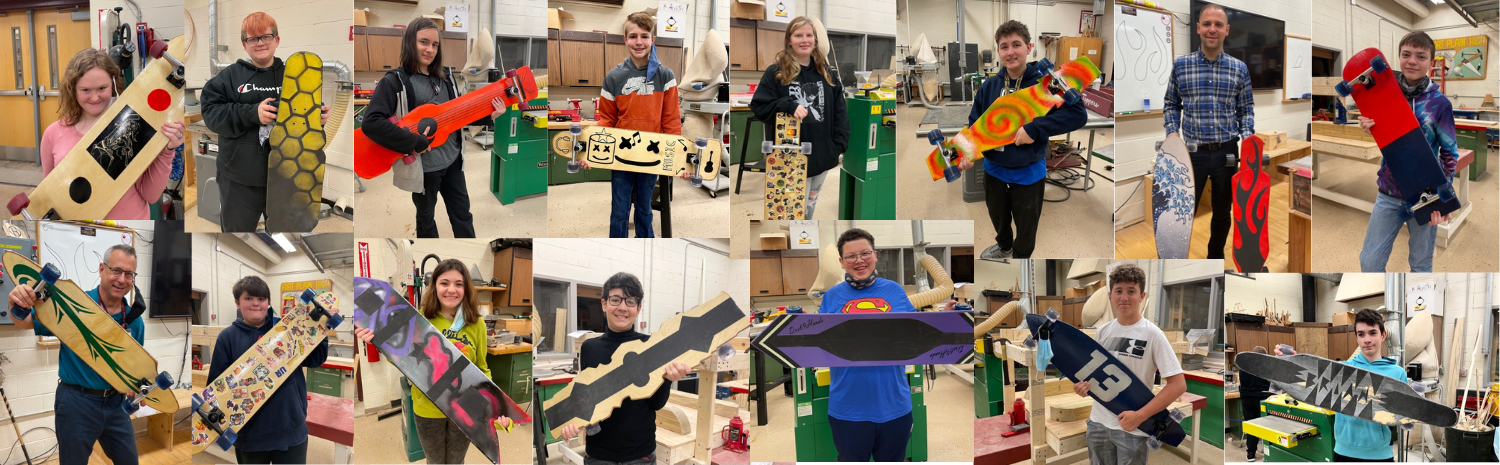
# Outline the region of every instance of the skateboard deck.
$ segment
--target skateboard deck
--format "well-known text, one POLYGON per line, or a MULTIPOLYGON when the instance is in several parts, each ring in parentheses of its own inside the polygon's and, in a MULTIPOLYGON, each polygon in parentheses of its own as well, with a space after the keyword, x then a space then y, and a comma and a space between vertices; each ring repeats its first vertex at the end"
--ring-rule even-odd
POLYGON ((195 33, 191 16, 186 21, 186 33, 171 40, 165 47, 152 46, 152 55, 160 57, 149 63, 55 168, 29 193, 18 194, 7 204, 13 219, 40 219, 103 220, 154 161, 169 141, 160 131, 164 123, 183 120, 184 65, 180 60, 185 59, 195 33))
MULTIPOLYGON (((166 413, 175 412, 179 407, 171 387, 173 380, 166 371, 158 371, 157 360, 150 354, 96 302, 71 279, 57 279, 55 266, 49 265, 46 271, 34 261, 14 252, 5 252, 3 256, 4 273, 14 280, 15 284, 28 284, 49 295, 35 304, 30 311, 12 305, 11 312, 14 318, 24 318, 30 313, 34 322, 42 324, 117 391, 141 394, 140 403, 166 413)), ((126 403, 126 410, 133 412, 136 404, 126 403)))
POLYGON ((324 149, 327 139, 321 119, 323 75, 321 57, 309 52, 297 52, 285 60, 285 72, 277 105, 276 120, 269 137, 268 175, 266 211, 266 231, 271 232, 310 232, 318 223, 318 213, 321 207, 325 160, 324 149))
POLYGON ((488 458, 497 464, 500 459, 498 436, 494 422, 504 415, 517 423, 528 423, 532 419, 475 365, 456 346, 425 318, 389 282, 357 276, 354 280, 356 294, 353 320, 356 327, 374 331, 373 344, 414 386, 431 400, 438 408, 488 458))
MULTIPOLYGON (((417 134, 433 131, 427 138, 436 145, 446 141, 451 133, 494 112, 493 99, 500 98, 508 107, 529 101, 538 95, 536 81, 529 67, 523 66, 506 72, 505 78, 441 104, 425 104, 409 111, 405 116, 399 118, 392 116, 390 120, 404 130, 417 134)), ((390 170, 394 162, 400 160, 408 164, 416 161, 415 155, 398 153, 376 143, 365 135, 362 128, 356 130, 354 136, 355 170, 357 175, 365 179, 371 179, 390 170)))
POLYGON ((576 135, 569 131, 560 132, 552 138, 553 150, 560 156, 574 160, 574 152, 584 154, 583 160, 589 163, 590 167, 666 176, 677 176, 686 171, 691 171, 702 179, 707 180, 717 178, 723 147, 718 139, 700 138, 696 140, 676 135, 619 129, 600 126, 585 127, 574 125, 580 132, 576 135), (703 142, 703 148, 697 147, 699 142, 703 142))
POLYGON ((800 220, 805 219, 808 174, 807 169, 809 153, 802 153, 788 147, 800 145, 800 120, 787 113, 777 113, 776 118, 773 144, 769 147, 763 144, 763 153, 766 148, 781 146, 765 154, 766 178, 764 220, 800 220))
POLYGON ((1438 156, 1428 143, 1416 117, 1399 87, 1398 78, 1377 48, 1367 48, 1357 53, 1347 61, 1343 71, 1343 80, 1335 88, 1343 96, 1352 95, 1362 114, 1377 122, 1369 129, 1382 154, 1382 159, 1395 181, 1406 206, 1421 225, 1428 224, 1434 211, 1444 215, 1458 210, 1461 206, 1438 156))
POLYGON ((1238 272, 1262 272, 1269 253, 1269 235, 1266 229, 1269 203, 1271 179, 1262 169, 1264 142, 1259 136, 1251 135, 1241 141, 1239 170, 1232 178, 1234 197, 1234 237, 1232 255, 1238 272))
POLYGON ((1280 357, 1243 351, 1235 356, 1235 363, 1240 369, 1272 382, 1297 400, 1339 413, 1389 426, 1421 423, 1443 427, 1453 426, 1458 420, 1457 412, 1451 408, 1426 399, 1404 382, 1372 371, 1309 354, 1298 354, 1280 357))
POLYGON ((1195 180, 1187 146, 1177 134, 1172 134, 1160 143, 1153 172, 1152 193, 1152 217, 1159 259, 1187 259, 1190 247, 1195 208, 1195 180))
POLYGON ((1036 85, 1002 96, 990 103, 979 119, 950 139, 942 140, 940 132, 929 136, 929 142, 938 146, 927 156, 927 166, 933 181, 946 178, 948 182, 956 181, 961 174, 957 168, 958 156, 979 162, 985 151, 1013 144, 1017 130, 1022 126, 1064 104, 1081 98, 1079 91, 1100 76, 1100 70, 1086 57, 1079 57, 1054 70, 1050 61, 1044 59, 1038 63, 1048 72, 1036 85))
MULTIPOLYGON (((1143 382, 1099 342, 1065 322, 1036 314, 1027 314, 1024 319, 1033 339, 1045 339, 1044 329, 1050 331, 1051 348, 1054 354, 1050 363, 1073 382, 1090 381, 1089 395, 1111 412, 1117 414, 1142 408, 1156 396, 1149 385, 1143 382)), ((1186 435, 1179 421, 1173 419, 1170 411, 1164 409, 1142 422, 1137 429, 1163 443, 1178 446, 1186 435)))
POLYGON ((624 399, 641 399, 652 396, 664 381, 662 376, 667 365, 674 362, 695 365, 710 356, 750 324, 746 315, 726 293, 720 293, 717 297, 665 322, 645 341, 626 342, 617 347, 609 364, 583 370, 564 388, 544 403, 544 417, 551 434, 557 436, 563 427, 571 424, 581 428, 608 418, 624 399))
POLYGON ((787 367, 830 367, 969 364, 974 362, 974 317, 972 312, 956 311, 869 313, 822 313, 784 314, 776 318, 768 328, 752 342, 752 348, 763 352, 787 367))
POLYGON ((335 314, 339 300, 331 291, 315 295, 309 288, 300 296, 296 305, 268 332, 207 386, 194 386, 193 403, 192 449, 195 454, 214 444, 226 451, 237 437, 235 433, 251 420, 267 399, 276 393, 287 376, 295 372, 306 358, 342 321, 342 316, 335 314))

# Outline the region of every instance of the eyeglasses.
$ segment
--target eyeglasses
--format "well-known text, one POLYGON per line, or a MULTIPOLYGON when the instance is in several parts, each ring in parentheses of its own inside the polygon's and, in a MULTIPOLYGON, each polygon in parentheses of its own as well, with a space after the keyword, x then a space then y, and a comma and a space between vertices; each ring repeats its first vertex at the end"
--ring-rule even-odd
POLYGON ((123 276, 127 280, 132 281, 136 278, 137 274, 133 272, 117 268, 107 265, 104 266, 110 271, 111 277, 119 277, 123 276))
POLYGON ((276 34, 272 33, 254 37, 250 37, 242 39, 243 43, 257 45, 263 43, 268 43, 277 36, 276 34))
POLYGON ((876 254, 872 251, 864 251, 864 252, 842 256, 841 258, 846 262, 852 263, 858 261, 867 261, 872 258, 876 254))
POLYGON ((612 306, 619 306, 623 305, 628 308, 637 308, 639 305, 639 299, 635 298, 629 298, 617 296, 609 296, 607 299, 607 303, 612 306))

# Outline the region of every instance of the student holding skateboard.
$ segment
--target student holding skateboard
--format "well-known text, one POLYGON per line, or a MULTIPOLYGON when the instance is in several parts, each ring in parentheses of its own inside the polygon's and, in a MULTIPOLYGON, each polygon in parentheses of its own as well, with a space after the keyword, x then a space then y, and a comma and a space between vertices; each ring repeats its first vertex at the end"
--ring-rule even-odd
MULTIPOLYGON (((675 362, 666 366, 663 376, 664 382, 651 397, 637 400, 626 399, 602 422, 587 427, 585 465, 649 465, 655 463, 656 457, 655 425, 656 411, 662 409, 669 400, 671 384, 685 377, 690 369, 686 364, 675 362)), ((643 288, 638 278, 628 273, 620 272, 610 277, 602 287, 605 297, 601 299, 606 317, 607 329, 604 335, 584 342, 580 350, 580 371, 610 363, 615 351, 620 345, 628 342, 649 340, 649 336, 635 331, 636 319, 640 312, 644 296, 643 288)), ((581 429, 575 425, 565 425, 557 438, 565 442, 577 436, 581 429)))
MULTIPOLYGON (((64 465, 82 465, 88 463, 96 442, 114 464, 133 465, 139 462, 134 430, 129 414, 122 410, 122 402, 135 398, 138 394, 117 392, 68 346, 62 345, 59 354, 58 387, 54 401, 56 435, 60 462, 64 465)), ((138 318, 127 319, 128 305, 124 297, 134 289, 137 261, 134 247, 121 244, 106 249, 106 261, 99 266, 100 285, 87 293, 139 343, 144 343, 144 323, 138 318)), ((31 309, 36 301, 34 288, 28 284, 17 284, 9 294, 10 305, 31 309)), ((35 325, 32 312, 25 318, 13 318, 15 328, 22 330, 32 329, 39 336, 54 336, 45 325, 35 325)), ((106 88, 94 88, 100 92, 107 92, 106 88)))
POLYGON ((1200 12, 1195 28, 1201 43, 1200 50, 1175 58, 1163 104, 1165 131, 1167 135, 1178 134, 1192 148, 1195 143, 1197 148, 1189 153, 1194 177, 1195 199, 1201 199, 1204 188, 1212 184, 1210 235, 1206 258, 1222 260, 1231 223, 1233 192, 1232 177, 1237 166, 1239 140, 1254 134, 1254 120, 1252 86, 1248 69, 1243 62, 1223 52, 1224 41, 1230 30, 1224 8, 1209 3, 1200 12))
MULTIPOLYGON (((1016 133, 1014 144, 983 152, 985 180, 984 185, 988 215, 996 233, 996 244, 985 249, 981 254, 981 259, 1030 258, 1035 246, 1038 226, 1044 203, 1047 148, 1047 141, 1054 135, 1063 134, 1082 128, 1087 122, 1086 107, 1081 99, 1070 104, 1064 104, 1022 126, 1016 133)), ((1034 47, 1027 25, 1012 19, 1001 25, 995 33, 997 55, 1005 67, 1004 73, 986 79, 975 93, 976 105, 972 106, 968 121, 971 126, 982 117, 991 102, 1009 93, 1035 85, 1046 75, 1044 71, 1026 60, 1034 47)), ((957 167, 966 171, 974 165, 973 161, 964 156, 957 167)))
POLYGON ((750 107, 757 119, 765 123, 765 140, 775 140, 775 122, 777 113, 787 113, 800 120, 800 142, 812 144, 812 152, 808 154, 805 219, 811 219, 823 184, 828 173, 839 166, 841 156, 847 148, 850 131, 843 91, 840 81, 834 78, 836 72, 817 46, 817 35, 811 19, 803 16, 792 20, 787 26, 784 42, 785 48, 777 54, 776 62, 766 68, 753 96, 750 107))
MULTIPOLYGON (((487 336, 483 317, 479 315, 472 281, 463 262, 455 259, 447 259, 440 262, 432 272, 434 277, 421 300, 421 313, 436 328, 487 377, 491 376, 487 361, 487 336)), ((471 443, 467 436, 443 414, 433 402, 415 386, 411 386, 411 392, 417 432, 426 455, 427 464, 452 464, 463 463, 471 443)), ((354 335, 366 343, 373 342, 374 332, 366 328, 357 328, 354 335)), ((512 421, 506 417, 500 418, 502 428, 512 421)))
MULTIPOLYGON (((121 69, 104 51, 86 48, 77 53, 69 62, 64 73, 58 111, 59 119, 47 127, 40 142, 40 151, 44 176, 49 175, 97 122, 123 89, 117 87, 121 79, 121 69)), ((161 128, 161 133, 169 139, 166 145, 153 162, 105 217, 96 219, 119 220, 150 220, 149 203, 156 201, 164 193, 177 147, 183 145, 184 121, 167 121, 161 128)))
MULTIPOLYGON (((1393 427, 1343 414, 1337 414, 1334 424, 1335 462, 1394 462, 1394 454, 1392 445, 1394 440, 1393 427)), ((1406 375, 1405 369, 1393 358, 1382 356, 1387 335, 1380 313, 1370 309, 1361 309, 1355 313, 1356 339, 1359 345, 1359 350, 1342 363, 1381 374, 1408 383, 1412 382, 1406 375)), ((1285 353, 1279 345, 1274 351, 1276 356, 1292 355, 1285 353)))
MULTIPOLYGON (((1431 272, 1438 224, 1448 221, 1450 216, 1432 212, 1429 224, 1421 225, 1406 207, 1385 159, 1383 157, 1376 178, 1378 191, 1359 258, 1362 272, 1384 272, 1395 241, 1404 223, 1408 231, 1408 262, 1412 272, 1431 272)), ((1414 31, 1404 36, 1399 43, 1399 65, 1398 82, 1419 123, 1427 142, 1436 154, 1450 182, 1457 169, 1457 149, 1452 104, 1440 91, 1440 85, 1427 78, 1433 63, 1434 42, 1424 31, 1414 31)), ((1368 134, 1377 121, 1361 115, 1359 119, 1361 129, 1368 134)))
MULTIPOLYGON (((237 430, 238 437, 234 444, 237 464, 291 464, 306 463, 309 430, 306 421, 308 404, 306 380, 302 369, 295 369, 282 380, 282 386, 266 399, 258 411, 237 430)), ((248 276, 239 280, 232 288, 235 304, 241 317, 221 332, 215 345, 207 379, 217 381, 245 352, 254 348, 258 340, 276 326, 281 318, 270 313, 271 295, 267 283, 258 276, 248 276)), ((328 341, 325 339, 310 351, 299 367, 320 367, 328 358, 328 341)), ((327 308, 330 313, 338 313, 338 308, 327 308)))
MULTIPOLYGON (((1141 306, 1147 297, 1143 287, 1147 282, 1145 272, 1136 265, 1127 263, 1118 266, 1108 274, 1109 300, 1116 318, 1098 329, 1096 339, 1141 380, 1153 380, 1159 372, 1165 385, 1148 404, 1138 410, 1114 414, 1096 399, 1087 423, 1086 437, 1091 465, 1146 464, 1149 451, 1147 434, 1137 429, 1143 421, 1164 410, 1186 392, 1185 378, 1181 367, 1164 333, 1152 322, 1144 318, 1141 306)), ((1091 382, 1082 381, 1074 384, 1074 392, 1088 398, 1091 382)))
MULTIPOLYGON (((1239 373, 1242 420, 1249 421, 1261 417, 1260 403, 1271 395, 1271 382, 1242 370, 1239 373)), ((1256 461, 1256 454, 1260 441, 1258 437, 1246 434, 1247 463, 1256 461)), ((1255 346, 1251 351, 1260 354, 1268 354, 1264 346, 1255 346)))
MULTIPOLYGON (((208 80, 202 90, 202 111, 205 125, 219 136, 220 153, 216 160, 217 177, 220 188, 221 214, 221 230, 227 232, 253 232, 265 212, 270 147, 266 142, 276 118, 277 103, 285 71, 284 62, 274 54, 281 41, 275 20, 261 11, 245 16, 241 28, 242 46, 249 58, 238 60, 208 80)), ((322 124, 326 126, 329 107, 322 106, 322 124)))

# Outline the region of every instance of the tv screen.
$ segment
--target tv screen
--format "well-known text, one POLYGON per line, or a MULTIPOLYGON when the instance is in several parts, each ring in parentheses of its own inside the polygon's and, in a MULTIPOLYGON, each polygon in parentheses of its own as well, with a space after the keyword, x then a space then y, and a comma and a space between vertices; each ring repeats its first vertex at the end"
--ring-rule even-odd
POLYGON ((192 282, 191 234, 184 232, 184 221, 157 220, 154 224, 154 235, 152 252, 152 277, 150 285, 148 316, 154 318, 166 318, 191 317, 193 313, 192 282))
MULTIPOLYGON (((1283 63, 1285 56, 1285 22, 1231 8, 1223 7, 1228 19, 1229 33, 1224 42, 1224 51, 1245 63, 1251 77, 1252 87, 1256 89, 1282 89, 1284 84, 1283 63)), ((1189 35, 1191 39, 1191 49, 1195 51, 1200 49, 1201 41, 1196 32, 1196 25, 1201 9, 1209 3, 1194 0, 1191 5, 1193 23, 1189 27, 1189 35)))

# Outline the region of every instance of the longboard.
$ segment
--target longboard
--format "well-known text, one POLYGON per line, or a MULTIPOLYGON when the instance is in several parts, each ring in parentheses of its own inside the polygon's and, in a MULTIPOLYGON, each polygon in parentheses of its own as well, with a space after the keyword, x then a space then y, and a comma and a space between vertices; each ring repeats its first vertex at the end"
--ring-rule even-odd
POLYGON ((974 317, 972 312, 956 311, 869 313, 822 313, 784 314, 776 318, 769 327, 752 342, 752 348, 763 352, 787 367, 831 367, 968 364, 974 362, 974 317))
POLYGON ((186 22, 186 33, 173 39, 164 48, 159 42, 151 47, 150 54, 158 58, 150 62, 55 168, 28 194, 23 192, 12 198, 7 206, 14 219, 102 220, 151 165, 169 141, 160 130, 167 121, 182 121, 184 113, 183 98, 185 59, 195 33, 190 15, 186 22))
POLYGON ((1336 85, 1336 90, 1342 97, 1352 95, 1362 114, 1376 121, 1370 131, 1381 151, 1383 161, 1396 183, 1405 205, 1421 225, 1429 224, 1433 211, 1445 215, 1462 207, 1438 156, 1427 142, 1417 119, 1399 87, 1396 76, 1378 48, 1367 48, 1357 53, 1347 61, 1343 71, 1343 80, 1336 85))
POLYGON ((193 403, 192 449, 194 454, 203 451, 212 443, 227 451, 237 439, 236 432, 252 419, 266 400, 276 393, 287 376, 295 372, 306 358, 344 319, 336 313, 339 300, 331 291, 316 295, 309 288, 301 294, 296 305, 250 349, 246 351, 208 386, 194 386, 193 403))
POLYGON ((662 376, 668 364, 678 362, 694 365, 710 356, 750 324, 746 315, 727 294, 721 292, 717 297, 687 312, 678 314, 662 324, 646 341, 630 341, 617 347, 608 364, 583 370, 564 388, 544 403, 544 417, 551 434, 558 436, 562 427, 572 424, 581 428, 608 418, 624 399, 641 399, 651 396, 664 381, 662 376))
POLYGON ((28 284, 37 290, 38 300, 30 310, 13 305, 10 311, 14 318, 25 318, 32 314, 33 322, 42 324, 112 387, 115 391, 140 394, 139 400, 123 404, 125 411, 133 413, 141 403, 163 412, 172 413, 179 409, 175 395, 171 389, 174 381, 168 372, 158 371, 157 360, 150 354, 96 302, 71 279, 59 279, 60 271, 55 265, 40 266, 35 262, 19 254, 7 251, 3 256, 4 273, 13 279, 15 284, 28 284))
POLYGON ((1232 255, 1238 272, 1262 272, 1269 253, 1269 235, 1266 231, 1270 193, 1271 179, 1262 169, 1264 142, 1259 136, 1252 135, 1241 140, 1239 171, 1232 178, 1234 197, 1233 215, 1235 228, 1232 255))
POLYGON ((1178 134, 1171 134, 1158 144, 1156 162, 1153 170, 1152 193, 1152 218, 1159 259, 1187 259, 1190 247, 1195 208, 1195 179, 1189 155, 1189 149, 1178 134))
POLYGON ((1443 427, 1453 426, 1458 420, 1457 412, 1451 408, 1426 399, 1404 382, 1372 371, 1309 354, 1298 354, 1280 357, 1243 351, 1235 356, 1235 364, 1242 370, 1274 383, 1292 397, 1300 401, 1343 414, 1389 426, 1422 423, 1443 427))
POLYGON ((928 136, 930 143, 937 146, 927 157, 927 164, 932 180, 945 179, 949 182, 955 182, 962 175, 957 168, 959 157, 979 162, 985 151, 1013 144, 1016 133, 1022 126, 1060 106, 1081 99, 1080 90, 1101 76, 1100 70, 1086 57, 1081 56, 1055 69, 1049 60, 1043 59, 1037 63, 1046 73, 1037 84, 1002 96, 990 103, 979 119, 950 139, 945 139, 940 130, 933 130, 928 136))
POLYGON ((573 123, 568 131, 560 132, 552 138, 552 147, 557 154, 570 159, 569 166, 570 171, 576 170, 576 154, 583 154, 590 167, 666 176, 676 176, 691 170, 696 180, 710 180, 717 177, 723 148, 721 141, 707 138, 688 139, 682 136, 660 133, 619 129, 600 126, 583 127, 573 123))
POLYGON ((429 398, 448 419, 492 462, 499 463, 499 442, 494 422, 504 415, 517 423, 528 423, 532 419, 450 341, 424 317, 389 282, 356 276, 354 322, 357 328, 371 329, 374 333, 372 343, 416 388, 429 398))
MULTIPOLYGON (((506 72, 505 78, 441 104, 425 104, 411 110, 402 118, 390 117, 391 121, 402 129, 415 134, 422 134, 431 131, 427 138, 432 144, 440 144, 448 139, 451 133, 494 112, 493 99, 500 98, 507 107, 529 101, 539 95, 535 80, 529 67, 523 66, 506 72)), ((356 130, 354 136, 355 170, 357 175, 365 179, 371 179, 387 172, 398 159, 408 164, 416 161, 415 155, 398 153, 382 146, 367 137, 362 128, 356 130)))
POLYGON ((266 231, 271 232, 311 232, 318 223, 318 213, 321 206, 325 163, 324 149, 327 139, 321 120, 323 74, 321 57, 309 52, 297 52, 285 60, 285 72, 278 100, 276 118, 269 137, 268 175, 266 211, 266 231))
MULTIPOLYGON (((1051 364, 1073 382, 1090 381, 1089 395, 1114 414, 1141 409, 1155 397, 1149 385, 1143 382, 1099 342, 1065 322, 1036 314, 1027 314, 1024 319, 1033 339, 1050 339, 1053 353, 1051 364)), ((1180 423, 1181 414, 1164 409, 1143 421, 1137 429, 1161 443, 1177 446, 1187 436, 1180 423)))
POLYGON ((764 220, 800 220, 805 219, 808 172, 807 171, 808 157, 811 152, 811 143, 804 144, 800 143, 800 120, 787 113, 777 113, 774 131, 774 141, 763 141, 762 151, 765 155, 766 177, 764 220), (801 147, 800 151, 793 147, 801 147))

